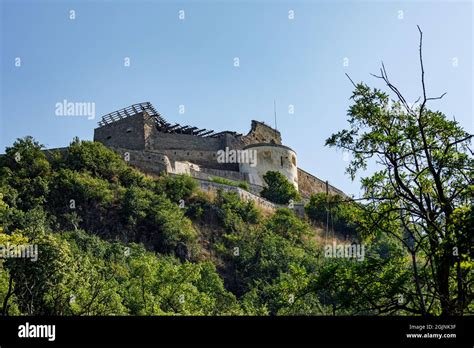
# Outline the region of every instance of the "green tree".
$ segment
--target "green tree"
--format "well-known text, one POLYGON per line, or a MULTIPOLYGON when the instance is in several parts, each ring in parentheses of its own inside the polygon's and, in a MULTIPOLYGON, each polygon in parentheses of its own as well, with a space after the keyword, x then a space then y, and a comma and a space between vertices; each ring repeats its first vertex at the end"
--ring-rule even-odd
MULTIPOLYGON (((375 158, 380 170, 361 180, 368 201, 363 218, 367 234, 378 232, 392 235, 406 248, 411 258, 413 275, 415 283, 415 293, 409 296, 412 300, 412 311, 425 315, 438 313, 438 307, 443 315, 462 315, 473 298, 472 287, 472 263, 467 262, 470 258, 470 245, 465 236, 466 226, 460 229, 456 227, 455 211, 470 205, 468 197, 471 193, 473 162, 469 145, 472 137, 454 120, 448 120, 444 113, 432 111, 426 107, 429 101, 443 97, 428 97, 426 92, 422 54, 422 33, 420 29, 419 55, 421 68, 421 94, 419 106, 413 107, 391 82, 383 65, 379 76, 397 98, 393 102, 388 94, 358 83, 351 98, 354 102, 348 112, 350 128, 334 134, 326 141, 327 145, 345 149, 353 153, 353 158, 347 170, 353 178, 358 171, 365 168, 370 159, 375 158)), ((405 303, 400 308, 408 308, 405 303)))
POLYGON ((326 314, 337 315, 351 315, 412 314, 417 313, 417 309, 411 303, 411 294, 414 288, 411 279, 409 264, 406 253, 400 245, 389 236, 382 235, 369 243, 364 243, 363 259, 327 257, 323 259, 317 277, 309 286, 317 293, 326 314))
POLYGON ((125 185, 144 185, 146 180, 144 175, 138 171, 128 166, 120 155, 98 142, 86 141, 81 141, 77 138, 75 138, 64 153, 62 153, 61 159, 54 162, 58 167, 65 167, 74 171, 87 172, 97 178, 101 178, 113 182, 119 182, 125 185))
POLYGON ((172 202, 179 203, 181 200, 186 201, 196 192, 197 188, 197 183, 195 179, 188 175, 179 175, 175 176, 165 176, 162 180, 163 189, 165 193, 172 202))
POLYGON ((347 198, 342 197, 339 195, 327 195, 324 193, 320 193, 316 194, 312 194, 308 202, 305 206, 305 211, 309 218, 314 222, 325 225, 327 223, 331 224, 329 226, 341 234, 343 234, 348 237, 357 238, 357 229, 359 212, 361 208, 354 202, 347 198))
POLYGON ((54 292, 59 291, 66 282, 68 278, 72 276, 71 266, 73 262, 71 254, 67 244, 56 237, 48 233, 36 233, 32 234, 25 231, 26 235, 30 244, 37 246, 38 256, 36 261, 25 258, 14 258, 6 260, 5 266, 9 271, 15 285, 14 289, 14 293, 17 299, 19 307, 23 314, 34 315, 48 315, 59 314, 54 310, 58 303, 55 303, 56 297, 52 295, 54 292))
POLYGON ((286 208, 281 208, 276 210, 275 214, 270 217, 266 223, 265 226, 268 230, 296 243, 301 242, 303 238, 312 234, 310 227, 307 223, 296 216, 294 212, 290 209, 286 208))
POLYGON ((173 253, 177 255, 182 259, 189 259, 193 257, 197 247, 196 243, 197 235, 196 231, 193 227, 191 222, 184 214, 184 209, 180 209, 176 203, 172 203, 168 198, 163 195, 159 195, 149 190, 135 186, 126 189, 123 200, 120 215, 126 226, 130 231, 128 238, 135 241, 144 243, 151 246, 157 251, 161 253, 173 253))
MULTIPOLYGON (((16 302, 18 302, 14 293, 15 285, 11 271, 5 266, 5 260, 0 259, 0 315, 19 315, 21 312, 16 302)), ((28 242, 28 238, 22 235, 21 233, 9 234, 4 233, 2 225, 0 227, 0 245, 2 248, 8 245, 23 245, 28 242)), ((1 193, 0 195, 0 217, 4 209, 5 211, 8 206, 1 201, 1 193)))
POLYGON ((216 199, 214 203, 218 209, 217 214, 224 228, 231 231, 240 231, 244 230, 247 224, 257 224, 260 220, 260 212, 257 210, 253 201, 245 201, 241 200, 236 192, 226 192, 222 190, 218 190, 216 199))
POLYGON ((51 169, 50 165, 45 155, 42 150, 42 145, 37 142, 31 137, 24 137, 26 138, 16 140, 12 146, 6 148, 5 155, 0 157, 0 186, 3 193, 5 202, 9 205, 11 209, 19 209, 25 211, 33 208, 44 203, 48 192, 48 186, 51 169))
POLYGON ((261 191, 261 196, 275 203, 280 204, 288 204, 291 200, 296 201, 300 199, 300 196, 297 190, 288 180, 284 175, 279 172, 273 171, 268 171, 263 177, 265 181, 267 186, 261 191))
POLYGON ((86 171, 82 172, 74 171, 67 168, 62 168, 53 173, 49 188, 48 203, 46 207, 50 213, 54 215, 60 227, 66 229, 75 228, 79 227, 106 237, 116 234, 119 227, 116 223, 118 219, 117 212, 117 206, 120 202, 124 191, 119 185, 111 183, 104 179, 93 175, 86 171))

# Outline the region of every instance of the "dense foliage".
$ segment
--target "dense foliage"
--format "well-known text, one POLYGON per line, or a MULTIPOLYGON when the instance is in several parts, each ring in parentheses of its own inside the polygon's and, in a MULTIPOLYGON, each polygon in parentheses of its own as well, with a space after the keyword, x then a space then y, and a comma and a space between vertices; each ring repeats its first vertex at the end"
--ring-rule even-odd
POLYGON ((282 173, 274 171, 268 171, 263 177, 266 184, 266 187, 262 190, 261 195, 266 198, 272 202, 279 204, 287 204, 291 201, 296 201, 300 199, 300 196, 298 191, 295 187, 282 173))
POLYGON ((421 69, 421 80, 419 104, 411 105, 390 80, 383 65, 378 77, 385 82, 388 92, 370 87, 363 83, 356 84, 352 97, 353 102, 348 111, 348 128, 334 134, 325 142, 330 146, 334 146, 349 152, 354 156, 346 171, 353 177, 366 169, 369 162, 377 167, 375 172, 361 180, 367 202, 360 216, 365 236, 387 235, 397 241, 398 246, 404 248, 409 255, 412 263, 411 271, 416 290, 408 295, 414 300, 409 304, 402 302, 398 307, 422 315, 461 315, 467 312, 472 314, 473 288, 473 210, 472 200, 474 188, 473 183, 474 162, 470 145, 472 137, 455 119, 451 120, 443 113, 428 109, 429 101, 443 97, 428 97, 425 84, 422 54, 422 34, 420 29, 420 40, 419 53, 421 69))
MULTIPOLYGON (((241 201, 236 193, 220 191, 214 194, 199 191, 195 181, 187 176, 148 177, 128 165, 120 156, 98 143, 74 140, 66 150, 53 152, 42 151, 41 146, 30 137, 16 141, 0 159, 0 246, 36 245, 38 249, 37 261, 26 258, 0 258, 0 314, 9 315, 294 315, 410 313, 414 289, 410 276, 410 261, 405 251, 390 237, 369 235, 364 241, 366 246, 364 259, 324 257, 324 247, 340 240, 319 240, 315 226, 296 215, 292 209, 285 208, 270 212, 257 207, 252 201, 241 201), (406 305, 407 311, 394 306, 401 298, 406 305)), ((358 206, 340 202, 333 209, 340 228, 360 240, 358 206)), ((320 197, 313 197, 306 209, 311 219, 319 219, 318 210, 326 209, 320 197)), ((467 213, 458 215, 459 226, 464 226, 464 219, 469 218, 467 213)))
POLYGON ((305 211, 307 215, 312 221, 320 224, 321 225, 328 225, 331 230, 343 232, 346 236, 357 237, 357 223, 358 219, 357 214, 360 209, 361 208, 348 198, 341 197, 340 195, 327 195, 323 193, 319 193, 317 194, 312 194, 308 202, 305 206, 305 211))

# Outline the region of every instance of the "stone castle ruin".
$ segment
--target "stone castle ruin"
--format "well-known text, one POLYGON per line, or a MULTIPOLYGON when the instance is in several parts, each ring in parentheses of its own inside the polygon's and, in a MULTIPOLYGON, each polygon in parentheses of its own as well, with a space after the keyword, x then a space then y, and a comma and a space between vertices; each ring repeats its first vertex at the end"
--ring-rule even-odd
POLYGON ((251 194, 258 195, 264 185, 263 175, 268 171, 277 171, 283 174, 299 191, 303 198, 307 198, 312 193, 326 192, 343 195, 343 192, 298 167, 296 152, 287 146, 283 145, 280 132, 262 122, 252 121, 250 131, 245 135, 232 131, 215 132, 210 130, 170 123, 161 116, 149 102, 144 102, 104 115, 94 131, 94 141, 100 142, 124 156, 130 164, 149 174, 158 174, 164 172, 171 174, 188 174, 206 186, 217 177, 235 181, 246 181, 249 185, 251 194))

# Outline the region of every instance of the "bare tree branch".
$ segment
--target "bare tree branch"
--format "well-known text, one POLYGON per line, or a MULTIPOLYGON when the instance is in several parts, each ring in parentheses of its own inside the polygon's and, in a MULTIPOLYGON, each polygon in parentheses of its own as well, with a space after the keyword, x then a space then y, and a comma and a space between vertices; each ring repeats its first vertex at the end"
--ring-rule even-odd
POLYGON ((355 88, 357 88, 357 86, 356 85, 347 73, 345 73, 345 74, 355 88))

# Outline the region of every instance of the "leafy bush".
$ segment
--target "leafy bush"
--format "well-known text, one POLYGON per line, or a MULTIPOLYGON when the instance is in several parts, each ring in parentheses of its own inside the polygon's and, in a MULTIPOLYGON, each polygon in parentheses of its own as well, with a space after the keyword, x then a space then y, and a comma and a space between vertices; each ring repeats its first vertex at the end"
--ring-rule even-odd
POLYGON ((276 211, 274 215, 269 218, 265 225, 267 229, 290 240, 297 242, 302 240, 302 237, 306 236, 311 234, 311 230, 309 225, 305 222, 298 218, 293 211, 287 208, 281 208, 276 211))
POLYGON ((227 192, 219 190, 214 204, 219 208, 218 215, 224 226, 224 227, 234 231, 242 229, 244 224, 255 224, 259 222, 260 214, 253 201, 245 201, 241 200, 236 192, 227 192))
POLYGON ((48 186, 51 173, 51 167, 45 155, 42 151, 42 146, 31 137, 24 137, 26 138, 16 140, 12 147, 7 147, 5 155, 0 157, 0 186, 4 195, 5 202, 11 207, 26 211, 44 203, 48 192, 48 186))
POLYGON ((125 192, 121 209, 120 215, 127 227, 131 229, 132 233, 132 240, 137 240, 152 246, 157 251, 164 253, 177 253, 183 258, 189 258, 195 250, 195 243, 197 235, 189 219, 184 216, 184 209, 180 209, 177 204, 171 202, 168 198, 163 195, 159 195, 147 189, 132 186, 125 192))
POLYGON ((305 211, 308 216, 312 221, 321 223, 326 222, 327 215, 328 209, 328 200, 332 197, 327 195, 323 193, 319 193, 317 194, 311 194, 309 201, 304 207, 305 211))
POLYGON ((356 231, 358 223, 357 214, 358 209, 356 203, 344 201, 345 199, 339 195, 330 195, 328 196, 324 193, 310 195, 310 200, 305 206, 305 212, 312 221, 326 224, 328 212, 330 220, 329 222, 334 229, 339 232, 348 235, 356 236, 357 235, 356 231))
POLYGON ((187 201, 197 190, 197 183, 195 179, 188 175, 177 175, 175 176, 166 176, 162 179, 162 183, 163 189, 165 193, 169 198, 173 202, 177 203, 181 200, 187 201))
POLYGON ((280 204, 288 204, 290 200, 297 201, 300 199, 300 195, 294 185, 288 181, 288 180, 284 175, 279 172, 272 171, 268 171, 263 177, 267 185, 261 192, 261 196, 275 203, 280 204))
POLYGON ((118 182, 124 185, 141 185, 145 180, 145 176, 138 171, 128 166, 120 155, 98 142, 85 141, 81 141, 76 138, 71 143, 59 162, 56 160, 57 164, 75 171, 87 171, 93 176, 102 178, 109 181, 118 182))
MULTIPOLYGON (((173 314, 188 315, 231 315, 242 314, 239 303, 234 295, 226 290, 214 266, 210 262, 194 263, 182 263, 173 257, 159 257, 145 250, 142 245, 132 244, 111 243, 79 230, 72 232, 36 234, 33 241, 38 244, 40 255, 37 262, 21 259, 0 260, 0 279, 6 281, 0 283, 0 312, 7 314, 52 315, 167 315, 173 314), (13 281, 11 292, 8 288, 10 276, 13 281), (1 308, 5 302, 7 307, 1 308)), ((9 236, 10 243, 25 243, 18 237, 14 240, 9 236)))

